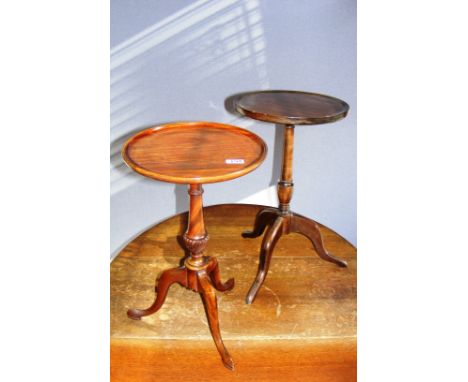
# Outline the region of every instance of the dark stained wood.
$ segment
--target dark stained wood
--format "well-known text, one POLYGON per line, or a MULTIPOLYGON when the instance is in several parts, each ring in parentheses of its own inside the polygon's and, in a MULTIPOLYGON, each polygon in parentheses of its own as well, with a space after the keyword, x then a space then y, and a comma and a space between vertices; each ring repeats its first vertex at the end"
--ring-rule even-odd
POLYGON ((197 184, 225 181, 239 177, 250 172, 260 165, 266 156, 267 146, 261 138, 249 131, 235 126, 210 122, 181 122, 152 127, 133 136, 123 146, 122 155, 127 165, 140 174, 155 179, 174 183, 197 184))
POLYGON ((259 212, 256 217, 253 230, 243 232, 242 236, 246 238, 255 238, 261 236, 266 227, 268 227, 263 237, 261 247, 260 245, 259 263, 256 277, 246 297, 246 303, 251 304, 255 299, 267 276, 273 252, 278 241, 283 235, 287 235, 293 232, 298 233, 308 238, 311 242, 316 252, 322 259, 343 267, 347 267, 347 262, 329 253, 325 248, 323 240, 318 223, 310 219, 294 213, 290 211, 282 211, 268 207, 259 212))
POLYGON ((337 121, 345 117, 349 109, 349 105, 345 102, 336 98, 321 94, 295 91, 277 90, 268 90, 266 91, 258 91, 247 93, 243 93, 235 99, 237 111, 242 114, 251 118, 263 121, 282 124, 291 124, 295 125, 304 124, 322 124, 337 121))
POLYGON ((293 186, 292 170, 293 156, 294 134, 294 125, 284 125, 284 136, 283 157, 281 177, 280 181, 278 183, 278 190, 279 209, 282 211, 289 211, 289 204, 292 198, 293 192, 293 186))
POLYGON ((255 299, 267 275, 274 249, 281 236, 294 232, 302 234, 311 241, 317 253, 322 259, 336 264, 341 267, 347 267, 346 261, 332 255, 326 250, 317 223, 311 219, 295 214, 290 210, 290 203, 293 193, 293 174, 292 169, 294 141, 294 124, 322 124, 336 121, 345 117, 349 109, 348 103, 335 98, 319 94, 293 91, 272 90, 241 93, 232 97, 230 102, 236 104, 237 111, 246 116, 260 120, 284 125, 284 137, 282 171, 277 190, 278 194, 279 206, 276 211, 268 208, 257 215, 253 229, 242 234, 246 238, 254 238, 260 236, 265 231, 259 255, 259 264, 256 277, 246 297, 247 304, 251 304, 255 299))
POLYGON ((274 249, 281 236, 294 232, 301 234, 308 238, 312 243, 318 255, 324 260, 334 263, 341 267, 347 267, 346 261, 332 255, 326 249, 317 223, 311 219, 299 215, 294 213, 290 210, 290 202, 292 198, 294 185, 292 171, 294 136, 294 125, 284 125, 284 138, 283 157, 281 178, 278 184, 278 195, 279 205, 278 210, 268 207, 258 213, 255 219, 253 230, 243 232, 243 237, 248 238, 254 238, 260 236, 265 231, 260 249, 259 258, 259 263, 256 277, 245 299, 247 304, 251 304, 255 299, 268 273, 269 268, 274 249))
POLYGON ((143 317, 152 315, 160 310, 166 300, 169 289, 173 284, 179 284, 192 291, 200 293, 211 334, 224 366, 230 370, 234 370, 234 363, 222 340, 218 316, 218 304, 215 291, 225 292, 234 288, 234 280, 230 279, 226 283, 222 283, 217 260, 213 257, 205 256, 204 252, 208 242, 208 235, 204 224, 202 195, 203 191, 201 183, 228 180, 245 174, 255 169, 264 160, 266 153, 266 145, 259 137, 248 131, 234 126, 205 122, 189 122, 157 126, 143 131, 130 138, 123 147, 122 154, 127 164, 140 174, 156 179, 177 182, 188 182, 190 199, 189 216, 186 230, 182 237, 185 247, 189 254, 181 266, 163 271, 156 282, 154 302, 146 309, 130 308, 127 312, 128 317, 138 321, 143 317))
POLYGON ((203 314, 203 308, 193 293, 177 286, 173 286, 158 314, 146 317, 139 321, 129 321, 124 311, 131 306, 145 306, 153 300, 154 277, 165 269, 179 265, 183 250, 179 243, 189 220, 187 213, 175 216, 153 227, 128 244, 111 264, 111 378, 113 382, 130 381, 144 382, 149 381, 291 381, 298 380, 324 382, 356 381, 356 250, 351 244, 326 227, 319 225, 325 242, 330 250, 348 262, 348 268, 340 269, 320 260, 307 237, 293 233, 285 236, 277 243, 269 274, 255 304, 246 306, 243 299, 255 275, 261 239, 244 240, 239 233, 251 225, 252 219, 264 206, 232 205, 204 207, 204 218, 210 237, 205 254, 217 259, 225 277, 236 277, 236 287, 219 297, 219 320, 224 341, 236 363, 236 369, 231 373, 219 365, 219 358, 213 348, 208 321, 203 314))

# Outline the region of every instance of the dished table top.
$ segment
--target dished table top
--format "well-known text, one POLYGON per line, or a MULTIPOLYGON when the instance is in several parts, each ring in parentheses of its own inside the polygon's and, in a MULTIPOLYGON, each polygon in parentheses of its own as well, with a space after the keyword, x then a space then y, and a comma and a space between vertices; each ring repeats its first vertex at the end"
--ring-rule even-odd
POLYGON ((158 180, 175 183, 196 184, 219 182, 233 179, 251 172, 261 164, 266 155, 267 147, 264 141, 252 132, 235 126, 210 122, 180 122, 152 127, 136 134, 125 143, 122 150, 122 156, 127 165, 140 174, 158 180))
POLYGON ((238 112, 251 118, 267 122, 283 124, 303 125, 322 124, 337 121, 345 117, 349 109, 349 105, 345 102, 337 98, 321 94, 297 91, 279 90, 268 90, 264 91, 257 91, 240 94, 235 101, 235 106, 238 112))

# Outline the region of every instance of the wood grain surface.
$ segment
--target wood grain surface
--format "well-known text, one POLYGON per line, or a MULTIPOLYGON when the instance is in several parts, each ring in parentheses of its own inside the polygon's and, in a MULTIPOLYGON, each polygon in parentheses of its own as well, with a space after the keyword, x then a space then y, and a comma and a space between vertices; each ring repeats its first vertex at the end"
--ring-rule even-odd
POLYGON ((252 171, 260 165, 266 156, 267 147, 264 141, 252 132, 235 126, 210 122, 181 122, 157 126, 141 131, 129 139, 124 145, 122 151, 123 158, 127 165, 140 174, 155 179, 175 183, 195 184, 219 182, 237 178, 252 171))
POLYGON ((223 338, 236 364, 236 371, 230 372, 221 365, 209 331, 199 296, 179 286, 173 286, 161 311, 140 321, 131 321, 125 314, 130 306, 144 306, 152 302, 156 277, 164 270, 178 265, 184 253, 179 244, 187 223, 187 213, 177 215, 153 227, 129 243, 111 264, 111 378, 113 382, 128 381, 331 381, 356 381, 356 250, 352 245, 328 228, 320 226, 328 250, 348 261, 348 268, 340 268, 319 258, 306 238, 297 234, 287 235, 278 242, 268 276, 254 305, 245 305, 244 298, 256 274, 261 239, 243 239, 240 233, 251 227, 256 214, 263 206, 229 204, 204 208, 206 227, 210 236, 206 254, 217 257, 223 281, 234 276, 236 284, 232 291, 218 294, 220 326, 223 338))
POLYGON ((279 90, 267 90, 240 94, 234 101, 238 112, 251 118, 263 121, 282 124, 291 124, 295 125, 304 124, 322 124, 336 121, 346 117, 349 107, 347 103, 339 99, 329 96, 321 94, 295 91, 279 90))

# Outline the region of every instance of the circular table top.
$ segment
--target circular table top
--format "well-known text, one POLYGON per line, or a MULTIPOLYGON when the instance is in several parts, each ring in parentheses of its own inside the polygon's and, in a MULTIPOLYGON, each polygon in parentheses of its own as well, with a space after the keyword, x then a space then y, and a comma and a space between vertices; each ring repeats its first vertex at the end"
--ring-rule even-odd
POLYGON ((260 165, 266 156, 267 147, 264 141, 252 132, 235 126, 210 122, 182 122, 156 126, 142 131, 131 137, 124 145, 122 151, 123 158, 127 165, 140 174, 155 179, 174 183, 195 184, 210 183, 230 180, 246 174, 252 171, 260 165))
POLYGON ((305 124, 322 124, 336 121, 346 117, 349 107, 347 103, 339 99, 321 94, 296 91, 274 90, 258 91, 240 94, 235 102, 237 111, 244 115, 257 120, 282 124, 304 125, 305 124))

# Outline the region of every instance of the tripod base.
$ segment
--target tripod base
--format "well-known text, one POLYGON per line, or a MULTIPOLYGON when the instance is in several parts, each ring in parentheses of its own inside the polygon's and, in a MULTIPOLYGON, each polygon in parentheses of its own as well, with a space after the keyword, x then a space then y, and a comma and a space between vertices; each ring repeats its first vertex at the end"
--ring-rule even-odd
POLYGON ((319 226, 315 221, 289 211, 283 212, 275 208, 267 207, 259 212, 256 217, 252 231, 246 231, 241 234, 245 238, 255 238, 261 236, 266 229, 262 242, 259 258, 259 264, 256 278, 251 287, 246 297, 246 303, 251 304, 254 300, 267 275, 272 255, 276 244, 281 236, 293 232, 301 234, 308 238, 312 243, 318 255, 325 260, 336 264, 341 267, 347 267, 347 262, 332 255, 325 249, 320 231, 319 226))
POLYGON ((128 317, 135 320, 139 320, 143 317, 157 312, 163 304, 166 298, 168 291, 172 284, 177 283, 191 290, 200 294, 204 305, 211 333, 217 349, 226 368, 234 371, 234 363, 222 340, 219 326, 217 300, 215 290, 222 292, 231 290, 234 286, 234 279, 230 279, 225 283, 221 283, 219 268, 216 258, 204 257, 204 264, 200 269, 196 269, 186 264, 180 267, 169 269, 161 273, 155 288, 156 294, 155 300, 151 306, 145 309, 129 309, 127 312, 128 317))

